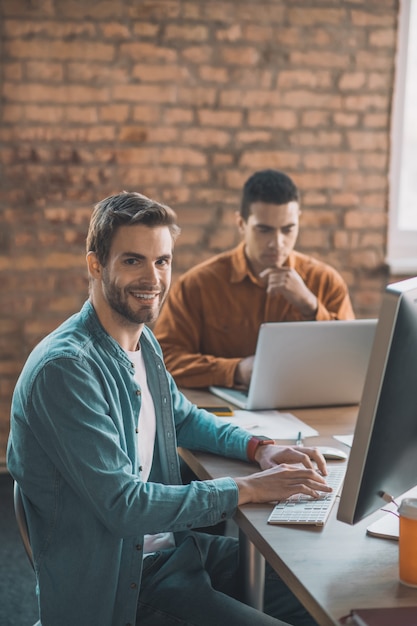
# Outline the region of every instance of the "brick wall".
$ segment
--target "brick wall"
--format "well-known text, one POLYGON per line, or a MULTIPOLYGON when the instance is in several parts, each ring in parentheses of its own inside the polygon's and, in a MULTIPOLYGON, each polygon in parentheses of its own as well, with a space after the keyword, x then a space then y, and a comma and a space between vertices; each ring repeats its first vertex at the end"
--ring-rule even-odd
POLYGON ((238 242, 233 219, 242 183, 255 169, 272 166, 289 172, 302 190, 303 216, 298 248, 333 264, 348 281, 357 316, 376 316, 383 288, 389 279, 384 262, 386 241, 389 132, 394 72, 398 0, 43 0, 1 0, 0 235, 0 457, 4 456, 11 393, 23 362, 34 343, 82 305, 87 287, 84 259, 84 239, 92 205, 105 196, 123 189, 137 190, 171 205, 178 213, 183 232, 176 249, 175 276, 197 262, 238 242))

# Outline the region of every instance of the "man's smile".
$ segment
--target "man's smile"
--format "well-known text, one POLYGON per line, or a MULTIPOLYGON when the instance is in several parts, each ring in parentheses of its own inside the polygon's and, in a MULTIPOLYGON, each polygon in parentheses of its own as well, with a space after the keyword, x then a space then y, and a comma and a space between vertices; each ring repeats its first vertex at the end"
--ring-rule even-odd
POLYGON ((147 293, 131 291, 130 292, 131 295, 138 299, 151 300, 156 298, 159 297, 160 293, 161 292, 147 293))

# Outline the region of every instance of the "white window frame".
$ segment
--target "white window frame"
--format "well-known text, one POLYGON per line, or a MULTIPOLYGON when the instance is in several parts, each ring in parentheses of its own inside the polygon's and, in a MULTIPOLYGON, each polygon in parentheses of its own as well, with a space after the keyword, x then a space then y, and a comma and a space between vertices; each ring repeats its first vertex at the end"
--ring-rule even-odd
MULTIPOLYGON (((391 151, 389 181, 389 218, 387 238, 387 257, 386 261, 392 275, 407 275, 417 273, 417 230, 406 230, 400 228, 400 188, 401 174, 405 150, 404 145, 407 134, 404 116, 405 103, 407 92, 407 60, 410 36, 411 3, 416 4, 416 0, 401 0, 398 26, 396 72, 394 90, 393 109, 391 129, 391 151)), ((417 11, 414 10, 415 23, 414 39, 417 35, 417 11)), ((416 196, 416 212, 417 210, 417 194, 416 196)))

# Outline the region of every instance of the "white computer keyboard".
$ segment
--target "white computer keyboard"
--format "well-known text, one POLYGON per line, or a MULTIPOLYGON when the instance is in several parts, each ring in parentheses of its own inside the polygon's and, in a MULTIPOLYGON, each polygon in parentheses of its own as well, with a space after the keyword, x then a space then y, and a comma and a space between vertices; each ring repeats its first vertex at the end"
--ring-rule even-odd
POLYGON ((342 485, 346 469, 346 462, 342 465, 328 465, 328 475, 326 478, 326 483, 334 489, 331 493, 323 493, 321 497, 317 499, 302 494, 298 494, 276 504, 268 519, 268 523, 273 524, 307 524, 319 526, 323 526, 327 519, 342 485))

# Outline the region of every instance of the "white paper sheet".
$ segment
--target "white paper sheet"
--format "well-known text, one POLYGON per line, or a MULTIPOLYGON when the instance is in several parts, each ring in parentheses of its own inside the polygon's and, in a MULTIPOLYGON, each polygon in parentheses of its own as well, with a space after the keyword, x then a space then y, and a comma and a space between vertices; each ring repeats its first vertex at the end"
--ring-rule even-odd
POLYGON ((353 434, 351 435, 334 435, 333 437, 337 440, 346 445, 350 447, 352 447, 353 438, 353 434))
POLYGON ((262 411, 255 411, 235 410, 234 415, 222 418, 229 422, 240 426, 255 435, 263 435, 275 439, 296 440, 301 431, 301 438, 316 436, 320 433, 312 428, 290 413, 284 413, 276 410, 262 411))

